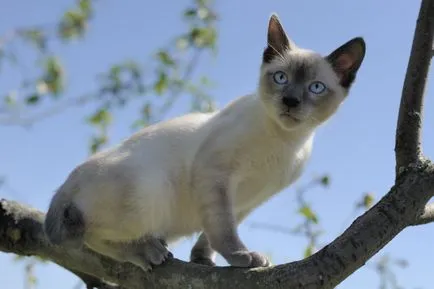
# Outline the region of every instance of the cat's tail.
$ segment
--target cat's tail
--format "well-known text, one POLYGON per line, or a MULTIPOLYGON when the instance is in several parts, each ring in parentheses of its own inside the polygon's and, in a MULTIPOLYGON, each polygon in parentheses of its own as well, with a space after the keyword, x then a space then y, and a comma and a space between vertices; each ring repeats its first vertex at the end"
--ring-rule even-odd
POLYGON ((74 191, 69 189, 68 186, 63 185, 56 193, 51 200, 50 206, 46 215, 44 223, 44 231, 49 241, 54 245, 60 245, 72 248, 79 248, 83 245, 84 241, 85 223, 84 216, 82 212, 73 201, 74 191))

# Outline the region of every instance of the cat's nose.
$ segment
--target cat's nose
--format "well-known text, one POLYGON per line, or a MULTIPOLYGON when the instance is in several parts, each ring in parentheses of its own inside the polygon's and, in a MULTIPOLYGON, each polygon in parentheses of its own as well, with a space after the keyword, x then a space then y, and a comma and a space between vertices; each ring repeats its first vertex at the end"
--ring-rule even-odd
POLYGON ((295 97, 284 97, 282 100, 283 104, 289 108, 294 108, 298 106, 301 102, 301 100, 299 98, 295 97))

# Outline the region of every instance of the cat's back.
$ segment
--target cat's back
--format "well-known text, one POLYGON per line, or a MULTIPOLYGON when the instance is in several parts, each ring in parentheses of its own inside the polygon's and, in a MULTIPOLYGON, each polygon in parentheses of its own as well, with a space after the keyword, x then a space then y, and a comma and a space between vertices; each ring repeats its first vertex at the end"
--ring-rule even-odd
POLYGON ((195 148, 204 136, 199 129, 216 113, 192 113, 177 117, 148 126, 142 129, 131 136, 109 151, 102 157, 116 161, 120 159, 139 165, 142 163, 148 167, 152 162, 156 168, 159 164, 179 162, 182 159, 188 159, 189 156, 194 154, 195 148))

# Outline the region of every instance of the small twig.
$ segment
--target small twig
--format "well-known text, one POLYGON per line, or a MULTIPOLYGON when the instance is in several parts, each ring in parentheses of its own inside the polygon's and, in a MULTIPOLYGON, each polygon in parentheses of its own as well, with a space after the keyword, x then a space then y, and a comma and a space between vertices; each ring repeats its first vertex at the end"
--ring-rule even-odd
MULTIPOLYGON (((194 71, 199 61, 202 51, 202 49, 196 49, 193 53, 193 55, 186 68, 184 74, 181 79, 181 83, 186 83, 189 79, 194 71)), ((162 106, 159 113, 159 118, 162 119, 166 115, 168 111, 172 106, 173 103, 178 99, 181 94, 182 89, 178 86, 171 91, 171 93, 167 99, 162 106)))
POLYGON ((51 116, 53 116, 62 112, 73 106, 82 105, 86 103, 92 99, 87 95, 82 96, 65 100, 63 103, 56 105, 46 110, 36 114, 32 116, 27 116, 26 118, 22 118, 19 114, 15 114, 5 117, 0 117, 0 125, 10 125, 16 126, 18 125, 27 128, 36 122, 51 116))
POLYGON ((415 164, 420 162, 422 154, 421 144, 420 146, 421 139, 423 100, 431 57, 434 31, 434 0, 423 0, 420 9, 414 34, 413 42, 403 87, 398 120, 396 134, 395 155, 396 153, 396 177, 400 174, 402 169, 413 163, 415 164))

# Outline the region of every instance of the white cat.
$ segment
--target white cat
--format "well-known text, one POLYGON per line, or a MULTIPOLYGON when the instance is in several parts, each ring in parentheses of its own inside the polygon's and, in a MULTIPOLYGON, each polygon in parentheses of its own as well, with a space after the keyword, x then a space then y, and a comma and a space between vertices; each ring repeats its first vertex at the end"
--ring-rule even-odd
POLYGON ((254 209, 297 180, 310 156, 315 129, 333 115, 346 97, 365 55, 365 44, 363 38, 354 38, 325 57, 311 51, 299 48, 288 39, 276 15, 271 15, 268 28, 268 44, 263 54, 259 84, 256 94, 241 97, 217 112, 205 114, 193 113, 146 127, 117 146, 94 155, 74 169, 53 197, 45 221, 45 231, 52 244, 76 247, 84 244, 96 251, 118 260, 135 264, 147 271, 171 256, 166 243, 196 232, 202 232, 191 253, 191 261, 214 266, 215 251, 219 253, 233 266, 248 267, 269 266, 269 261, 263 255, 248 250, 237 233, 237 225, 254 209))

